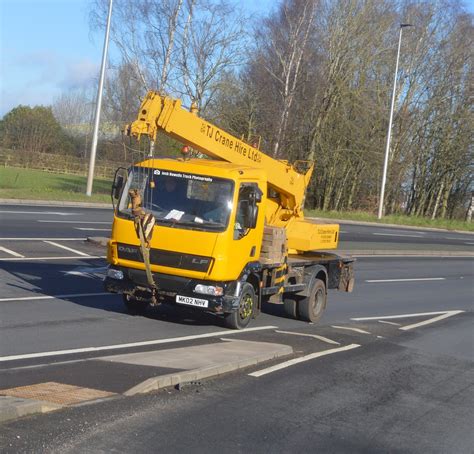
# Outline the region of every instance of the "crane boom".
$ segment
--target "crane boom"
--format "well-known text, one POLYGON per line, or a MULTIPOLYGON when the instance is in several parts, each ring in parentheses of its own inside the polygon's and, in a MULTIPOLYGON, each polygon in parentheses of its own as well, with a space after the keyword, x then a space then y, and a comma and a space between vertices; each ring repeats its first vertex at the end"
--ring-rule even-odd
POLYGON ((265 169, 267 173, 269 186, 279 194, 281 207, 297 217, 302 217, 302 211, 306 189, 309 183, 313 170, 313 163, 307 163, 307 170, 303 173, 299 172, 294 166, 286 161, 277 160, 201 118, 197 116, 197 109, 186 110, 181 107, 181 101, 150 91, 142 103, 138 117, 128 128, 128 134, 139 139, 141 135, 146 135, 154 141, 158 132, 161 131, 183 143, 187 144, 198 150, 205 155, 239 165, 265 169))

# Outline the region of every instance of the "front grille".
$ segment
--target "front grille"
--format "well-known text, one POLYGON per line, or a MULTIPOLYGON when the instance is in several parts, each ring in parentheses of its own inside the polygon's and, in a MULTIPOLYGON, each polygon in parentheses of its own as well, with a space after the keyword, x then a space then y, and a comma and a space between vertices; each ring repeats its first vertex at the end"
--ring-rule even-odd
MULTIPOLYGON (((182 253, 152 248, 150 251, 150 263, 154 265, 185 269, 193 271, 207 272, 211 263, 211 258, 203 256, 182 253)), ((143 262, 143 257, 140 248, 136 246, 122 243, 117 243, 118 258, 134 261, 143 262)))

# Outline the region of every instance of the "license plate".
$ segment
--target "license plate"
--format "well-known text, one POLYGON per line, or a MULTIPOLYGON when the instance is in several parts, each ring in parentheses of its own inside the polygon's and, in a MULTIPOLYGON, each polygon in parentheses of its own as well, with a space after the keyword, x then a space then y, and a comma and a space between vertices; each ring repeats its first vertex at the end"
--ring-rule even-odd
POLYGON ((182 304, 194 306, 203 307, 207 308, 208 306, 208 300, 201 299, 190 297, 178 295, 176 295, 176 302, 182 304))

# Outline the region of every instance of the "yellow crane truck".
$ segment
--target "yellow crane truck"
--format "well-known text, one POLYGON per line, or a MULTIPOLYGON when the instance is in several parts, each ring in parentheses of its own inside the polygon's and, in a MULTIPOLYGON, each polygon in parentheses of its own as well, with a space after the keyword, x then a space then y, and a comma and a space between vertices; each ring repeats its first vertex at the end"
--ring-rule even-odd
POLYGON ((112 189, 114 217, 107 255, 109 266, 104 284, 107 291, 123 294, 125 306, 132 313, 143 312, 147 306, 166 303, 212 313, 222 317, 229 328, 242 329, 260 312, 263 303, 282 304, 289 316, 312 322, 319 320, 326 305, 328 288, 351 292, 354 284, 353 258, 340 256, 326 251, 338 248, 339 225, 318 224, 304 219, 303 208, 306 190, 313 171, 313 163, 302 161, 291 163, 275 159, 199 117, 195 108, 183 109, 181 101, 150 91, 141 105, 137 120, 126 127, 127 134, 138 139, 146 135, 153 144, 159 131, 185 144, 182 158, 148 158, 116 174, 112 189), (189 158, 186 152, 189 146, 205 157, 189 158))

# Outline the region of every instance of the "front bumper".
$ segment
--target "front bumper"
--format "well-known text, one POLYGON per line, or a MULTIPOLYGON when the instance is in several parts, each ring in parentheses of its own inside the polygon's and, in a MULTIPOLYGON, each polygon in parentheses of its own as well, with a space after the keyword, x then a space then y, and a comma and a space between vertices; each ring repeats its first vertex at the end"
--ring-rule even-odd
MULTIPOLYGON (((159 273, 154 273, 153 276, 156 286, 155 296, 158 303, 172 304, 193 309, 220 314, 231 312, 238 307, 238 297, 235 296, 236 290, 234 282, 230 283, 220 282, 216 284, 224 288, 224 295, 220 296, 213 296, 193 292, 197 284, 211 285, 215 284, 212 281, 206 281, 159 273), (208 307, 191 306, 186 304, 181 304, 176 302, 176 295, 207 300, 208 302, 208 307)), ((110 268, 122 271, 123 275, 123 279, 115 279, 107 276, 104 281, 104 287, 106 291, 113 293, 127 294, 139 300, 146 301, 151 300, 152 291, 147 282, 145 271, 129 268, 111 266, 110 268)))

